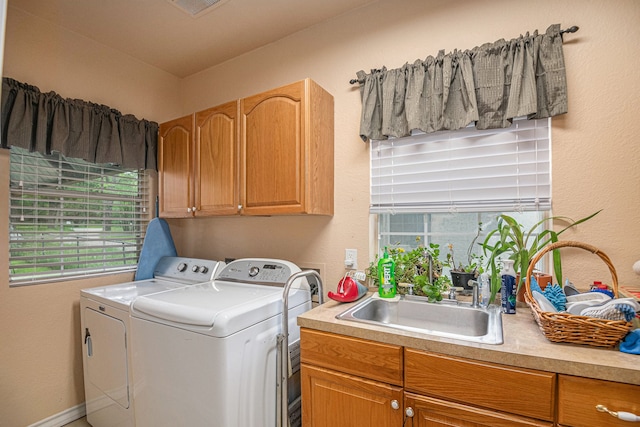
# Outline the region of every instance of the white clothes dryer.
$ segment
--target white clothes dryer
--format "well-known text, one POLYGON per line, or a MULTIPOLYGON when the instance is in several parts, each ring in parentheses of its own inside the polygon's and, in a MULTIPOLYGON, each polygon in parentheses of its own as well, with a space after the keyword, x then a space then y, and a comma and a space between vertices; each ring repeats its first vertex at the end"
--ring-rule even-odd
POLYGON ((87 421, 94 427, 135 427, 132 381, 130 318, 129 310, 131 302, 137 297, 182 287, 197 283, 210 281, 224 263, 215 261, 177 257, 164 257, 159 260, 154 272, 154 278, 150 279, 81 290, 81 327, 83 342, 83 365, 87 421))
MULTIPOLYGON (((268 259, 240 259, 227 264, 212 282, 140 297, 133 302, 131 312, 131 327, 136 340, 132 342, 136 409, 135 416, 137 427, 170 427, 177 426, 202 427, 272 427, 276 425, 276 373, 277 336, 282 329, 283 289, 291 275, 301 271, 297 266, 287 261, 268 259)), ((311 308, 310 288, 304 277, 293 282, 289 293, 288 318, 289 342, 299 344, 299 330, 296 317, 311 308)), ((289 391, 295 393, 295 387, 289 386, 289 391)))

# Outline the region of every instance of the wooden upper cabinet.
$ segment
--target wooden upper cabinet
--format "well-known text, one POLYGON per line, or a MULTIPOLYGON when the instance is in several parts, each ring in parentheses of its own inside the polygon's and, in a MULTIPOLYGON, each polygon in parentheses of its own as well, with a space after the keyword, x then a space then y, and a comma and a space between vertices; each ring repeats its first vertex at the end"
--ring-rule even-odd
POLYGON ((192 180, 192 169, 193 115, 180 118, 159 125, 158 171, 159 191, 159 215, 163 217, 192 217, 192 195, 193 191, 192 180))
POLYGON ((333 215, 334 159, 334 116, 333 97, 313 81, 308 79, 240 100, 227 103, 159 125, 159 179, 160 217, 180 217, 226 215, 264 215, 299 214, 333 215))
POLYGON ((239 197, 238 182, 239 173, 238 160, 238 101, 228 103, 159 125, 159 179, 160 217, 183 217, 238 214, 239 197))
POLYGON ((333 97, 309 78, 301 81, 240 100, 241 140, 241 196, 242 213, 246 215, 305 214, 333 215, 333 144, 334 130, 333 97))
POLYGON ((195 216, 224 215, 233 215, 238 213, 239 197, 238 179, 239 175, 238 166, 238 124, 237 120, 238 112, 238 102, 234 101, 199 112, 195 114, 195 126, 196 126, 194 159, 195 171, 195 216))

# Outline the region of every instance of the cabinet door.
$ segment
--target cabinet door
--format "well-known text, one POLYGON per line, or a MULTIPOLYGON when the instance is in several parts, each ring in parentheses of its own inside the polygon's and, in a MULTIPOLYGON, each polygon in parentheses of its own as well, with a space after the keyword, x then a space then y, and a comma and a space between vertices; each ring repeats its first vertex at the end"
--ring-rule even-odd
POLYGON ((412 427, 449 427, 453 426, 468 427, 508 427, 521 426, 552 427, 553 423, 487 410, 410 393, 405 393, 405 408, 413 410, 413 420, 412 427))
POLYGON ((403 422, 402 391, 400 387, 394 386, 312 366, 307 364, 301 364, 302 405, 302 425, 306 427, 401 427, 403 422))
POLYGON ((630 426, 635 424, 618 419, 607 413, 596 411, 596 405, 602 405, 612 411, 630 413, 640 415, 640 386, 593 379, 584 378, 566 375, 559 375, 558 410, 558 423, 567 426, 596 427, 605 426, 630 426))
POLYGON ((195 216, 222 215, 230 215, 237 214, 239 201, 238 192, 238 156, 237 125, 238 102, 234 101, 196 113, 195 117, 196 129, 196 141, 194 161, 195 169, 195 216))
POLYGON ((193 137, 193 116, 189 115, 160 125, 159 132, 158 180, 159 184, 159 216, 164 217, 192 217, 193 199, 193 175, 191 165, 193 137))
POLYGON ((304 213, 304 186, 305 172, 304 168, 305 150, 304 142, 305 128, 305 113, 304 82, 299 82, 241 100, 241 158, 243 182, 242 187, 242 195, 243 213, 262 215, 282 213, 304 213))

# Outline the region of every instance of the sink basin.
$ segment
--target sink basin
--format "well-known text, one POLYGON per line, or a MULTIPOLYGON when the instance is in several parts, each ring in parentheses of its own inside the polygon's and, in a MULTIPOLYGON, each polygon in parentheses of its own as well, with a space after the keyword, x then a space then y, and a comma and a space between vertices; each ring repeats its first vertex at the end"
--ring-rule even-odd
POLYGON ((425 298, 404 296, 398 301, 387 300, 370 297, 336 316, 338 319, 397 329, 424 334, 480 343, 491 344, 503 344, 501 310, 499 306, 491 306, 487 308, 474 308, 467 304, 461 303, 456 304, 446 303, 428 303, 425 298))

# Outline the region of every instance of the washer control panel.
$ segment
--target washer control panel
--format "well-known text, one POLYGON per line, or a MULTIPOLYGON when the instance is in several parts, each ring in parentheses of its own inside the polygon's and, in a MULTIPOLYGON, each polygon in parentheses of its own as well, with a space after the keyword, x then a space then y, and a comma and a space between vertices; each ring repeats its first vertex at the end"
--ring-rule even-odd
POLYGON ((284 286, 286 282, 292 274, 300 271, 300 268, 288 261, 271 259, 238 259, 226 265, 216 277, 216 280, 268 285, 275 286, 284 286))
POLYGON ((156 266, 154 272, 154 277, 190 283, 199 283, 213 280, 215 274, 219 271, 221 267, 225 265, 224 262, 210 260, 179 257, 162 257, 156 266))

